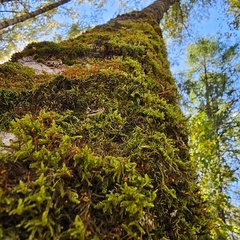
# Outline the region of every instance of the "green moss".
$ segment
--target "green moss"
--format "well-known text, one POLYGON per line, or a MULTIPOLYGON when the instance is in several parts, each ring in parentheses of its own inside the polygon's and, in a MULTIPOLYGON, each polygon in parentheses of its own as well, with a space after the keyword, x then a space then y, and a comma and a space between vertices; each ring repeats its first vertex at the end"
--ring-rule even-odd
POLYGON ((115 56, 113 55, 130 56, 136 58, 143 58, 146 53, 146 50, 154 49, 160 53, 164 51, 164 61, 168 64, 166 60, 166 49, 159 46, 165 45, 160 35, 159 37, 160 31, 155 25, 148 24, 149 20, 145 15, 143 19, 139 18, 136 22, 132 22, 132 15, 127 15, 124 17, 130 17, 130 20, 125 20, 119 23, 115 22, 100 26, 88 31, 82 35, 74 39, 73 39, 59 43, 48 42, 32 43, 27 46, 21 53, 17 53, 12 56, 12 61, 15 61, 20 58, 28 56, 34 56, 34 59, 48 60, 53 57, 56 59, 62 59, 66 64, 72 61, 81 60, 82 57, 89 57, 102 58, 106 56, 115 56), (129 32, 132 34, 125 34, 129 32))
POLYGON ((84 236, 88 234, 91 240, 95 237, 104 238, 104 234, 111 236, 110 231, 114 235, 114 229, 109 228, 109 224, 118 224, 120 229, 122 221, 127 227, 129 237, 136 231, 141 234, 142 228, 137 230, 136 225, 143 217, 143 211, 153 207, 153 202, 156 196, 149 179, 147 175, 143 176, 136 170, 136 165, 127 158, 108 156, 103 157, 95 156, 87 147, 72 145, 74 140, 81 144, 81 136, 71 137, 65 134, 66 118, 52 112, 48 113, 41 111, 39 117, 35 120, 31 115, 27 115, 22 119, 13 123, 13 132, 24 147, 15 146, 17 151, 13 154, 7 153, 1 156, 1 169, 5 169, 11 166, 12 171, 4 174, 8 180, 1 176, 1 180, 7 184, 14 184, 11 180, 12 176, 22 174, 21 180, 15 184, 14 188, 10 191, 3 186, 1 190, 1 195, 0 205, 10 204, 10 209, 1 208, 0 212, 2 221, 1 232, 5 238, 15 235, 20 238, 51 239, 58 237, 60 239, 78 239, 85 232, 84 236), (102 220, 102 212, 105 212, 105 227, 97 224, 102 220), (77 219, 84 224, 80 230, 76 224, 77 219), (109 220, 114 211, 118 218, 109 220), (116 206, 122 211, 115 211, 116 206), (10 228, 15 223, 15 229, 10 228), (106 230, 101 233, 102 227, 106 230), (28 173, 28 179, 24 175, 28 173), (132 220, 136 218, 136 224, 132 220), (129 221, 124 219, 128 216, 129 221), (24 161, 31 158, 31 161, 24 161), (8 219, 8 215, 13 216, 8 219), (25 216, 22 220, 21 215, 25 216), (57 223, 54 219, 58 219, 57 223))
POLYGON ((7 220, 2 230, 6 237, 18 221, 18 228, 13 232, 26 239, 32 234, 38 239, 50 239, 55 238, 68 239, 208 239, 209 227, 209 216, 205 211, 196 183, 196 174, 189 159, 185 119, 180 110, 178 102, 178 95, 174 81, 169 70, 166 49, 157 23, 146 15, 135 13, 119 17, 105 25, 97 27, 74 39, 57 44, 45 42, 30 45, 21 53, 14 55, 13 60, 26 56, 35 56, 42 59, 49 58, 61 59, 72 66, 63 71, 62 75, 49 78, 27 91, 5 93, 4 113, 1 117, 0 122, 6 124, 3 118, 7 111, 11 112, 12 119, 30 112, 32 113, 16 123, 11 131, 15 131, 19 138, 20 144, 16 150, 13 146, 12 155, 2 155, 2 168, 8 173, 14 161, 15 166, 21 166, 22 174, 16 175, 14 181, 10 175, 2 175, 1 183, 12 183, 9 192, 5 188, 2 192, 12 204, 7 208, 7 202, 2 201, 2 216, 7 220), (41 177, 45 188, 41 204, 37 208, 26 200, 30 196, 38 196, 42 190, 38 183, 41 177), (27 206, 33 206, 30 212, 27 206), (43 109, 51 112, 42 112, 43 109), (27 192, 26 183, 30 192, 27 192))
POLYGON ((18 89, 18 90, 22 88, 31 88, 32 86, 32 81, 35 75, 34 70, 31 69, 27 67, 22 66, 16 63, 6 63, 1 65, 0 66, 0 89, 18 89))
POLYGON ((58 44, 53 42, 49 42, 45 41, 46 42, 33 43, 29 44, 21 53, 17 53, 12 56, 12 61, 16 61, 18 59, 28 56, 33 56, 34 59, 37 60, 41 59, 42 63, 54 57, 54 59, 62 59, 65 64, 68 61, 64 62, 65 59, 73 59, 77 57, 81 57, 85 56, 89 53, 91 49, 86 44, 76 43, 76 41, 75 40, 75 44, 61 43, 58 44), (34 55, 32 54, 34 51, 34 55))

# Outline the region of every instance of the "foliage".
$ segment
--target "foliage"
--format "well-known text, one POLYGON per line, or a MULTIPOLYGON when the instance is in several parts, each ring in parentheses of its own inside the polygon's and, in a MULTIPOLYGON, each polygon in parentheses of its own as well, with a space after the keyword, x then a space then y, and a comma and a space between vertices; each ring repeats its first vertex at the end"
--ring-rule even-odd
POLYGON ((239 100, 236 89, 237 87, 236 83, 239 73, 236 66, 238 55, 238 45, 228 46, 225 45, 215 39, 202 39, 188 46, 188 63, 190 68, 186 75, 186 80, 182 86, 187 94, 188 102, 188 112, 192 114, 190 124, 190 139, 191 157, 199 174, 199 185, 202 191, 204 199, 208 202, 211 212, 215 214, 215 226, 212 232, 214 239, 225 239, 232 234, 237 235, 239 231, 236 221, 232 219, 232 214, 238 203, 230 200, 235 195, 231 191, 233 187, 233 183, 237 181, 238 168, 239 164, 239 108, 239 100))
POLYGON ((232 23, 233 27, 236 27, 234 28, 239 29, 240 19, 240 2, 236 0, 229 0, 229 6, 227 10, 228 10, 230 16, 230 14, 232 14, 234 18, 233 22, 232 23))

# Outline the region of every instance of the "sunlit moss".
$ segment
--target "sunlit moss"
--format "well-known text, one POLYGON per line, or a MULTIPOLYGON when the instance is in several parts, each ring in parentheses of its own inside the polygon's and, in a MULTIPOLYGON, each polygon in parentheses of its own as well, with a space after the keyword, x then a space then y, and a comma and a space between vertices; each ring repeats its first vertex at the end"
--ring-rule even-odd
MULTIPOLYGON (((148 16, 134 12, 115 19, 106 24, 88 31, 77 38, 56 44, 47 42, 31 44, 20 53, 14 55, 12 61, 28 56, 44 59, 61 59, 67 66, 62 74, 35 85, 27 91, 8 93, 10 97, 14 96, 14 105, 10 102, 4 105, 6 114, 7 110, 11 113, 12 119, 30 112, 33 114, 18 123, 26 124, 30 133, 25 133, 23 147, 14 154, 27 154, 17 158, 27 162, 32 161, 32 156, 38 152, 40 143, 44 153, 42 170, 45 178, 47 196, 56 199, 53 189, 57 183, 63 185, 57 194, 63 197, 48 206, 38 207, 38 214, 31 218, 38 218, 46 212, 58 212, 60 217, 64 215, 59 224, 54 220, 48 225, 40 226, 41 239, 49 239, 54 228, 60 234, 67 234, 59 239, 69 239, 69 234, 75 239, 201 239, 208 239, 208 218, 195 181, 196 175, 189 159, 186 123, 178 104, 178 95, 175 84, 169 69, 166 50, 158 24, 148 16), (32 122, 42 117, 42 108, 48 113, 48 120, 37 126, 37 131, 32 122), (54 167, 49 167, 45 172, 45 164, 56 161, 60 166, 61 171, 54 167), (62 129, 60 133, 57 125, 52 126, 58 117, 62 129), (70 176, 81 173, 81 179, 73 180, 70 176), (65 189, 72 193, 64 199, 65 189), (95 164, 91 171, 86 170, 91 164, 95 164), (46 125, 50 120, 52 124, 49 130, 46 125), (22 153, 26 147, 32 150, 22 153), (74 161, 85 165, 79 167, 74 161), (29 134, 32 140, 26 141, 29 134), (66 183, 72 186, 68 190, 66 183), (67 169, 62 163, 66 163, 67 169)), ((11 199, 11 194, 5 191, 13 206, 9 216, 3 211, 11 223, 17 214, 18 229, 28 228, 27 221, 30 217, 21 212, 21 196, 16 193, 18 201, 11 199)), ((24 167, 24 184, 31 184, 41 177, 40 172, 27 183, 27 171, 24 167)), ((16 179, 11 189, 25 188, 16 179)), ((10 226, 4 225, 5 232, 12 230, 10 226)), ((0 123, 6 125, 2 114, 0 123)), ((24 238, 28 237, 29 232, 24 232, 24 238)), ((32 73, 31 77, 32 81, 36 76, 32 73)), ((32 162, 33 166, 37 166, 37 162, 32 162)), ((8 171, 9 165, 3 167, 8 171)))

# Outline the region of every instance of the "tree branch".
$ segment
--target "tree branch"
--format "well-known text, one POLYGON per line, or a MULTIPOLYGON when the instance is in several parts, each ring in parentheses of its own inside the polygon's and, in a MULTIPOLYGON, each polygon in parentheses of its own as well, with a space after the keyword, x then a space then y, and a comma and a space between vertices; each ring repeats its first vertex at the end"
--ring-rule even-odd
POLYGON ((8 27, 27 20, 35 17, 46 12, 58 7, 59 6, 71 1, 72 0, 61 0, 55 3, 51 4, 50 4, 37 10, 33 11, 34 12, 24 14, 21 16, 6 20, 1 23, 0 24, 0 30, 1 30, 8 27))

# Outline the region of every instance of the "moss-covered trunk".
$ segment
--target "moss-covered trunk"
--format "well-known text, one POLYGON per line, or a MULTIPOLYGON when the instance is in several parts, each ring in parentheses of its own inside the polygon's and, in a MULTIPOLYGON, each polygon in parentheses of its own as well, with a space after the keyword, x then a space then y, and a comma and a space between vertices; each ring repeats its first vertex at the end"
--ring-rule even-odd
POLYGON ((34 43, 27 46, 23 52, 14 55, 11 62, 0 66, 0 91, 1 123, 2 129, 8 130, 10 120, 14 119, 9 131, 13 132, 18 140, 1 155, 1 200, 0 215, 3 240, 14 235, 14 239, 182 239, 208 239, 208 223, 206 210, 200 198, 195 180, 196 175, 189 158, 187 139, 186 121, 179 108, 178 95, 175 84, 169 69, 166 50, 158 24, 147 12, 134 12, 119 17, 104 25, 96 27, 74 39, 57 43, 48 42, 34 43), (20 65, 20 63, 37 67, 39 72, 41 68, 55 70, 56 74, 35 74, 34 70, 20 65))

